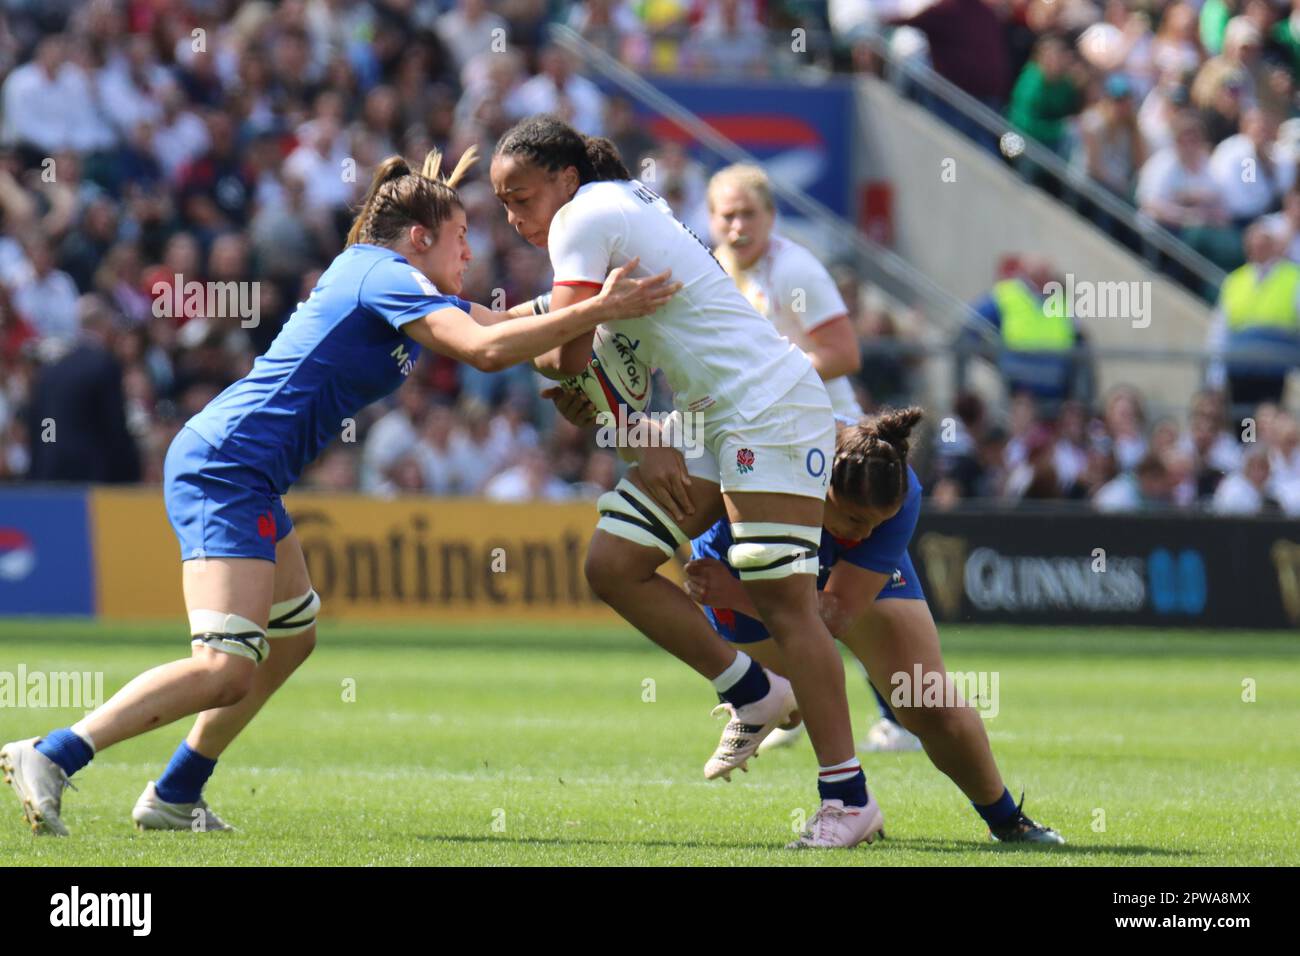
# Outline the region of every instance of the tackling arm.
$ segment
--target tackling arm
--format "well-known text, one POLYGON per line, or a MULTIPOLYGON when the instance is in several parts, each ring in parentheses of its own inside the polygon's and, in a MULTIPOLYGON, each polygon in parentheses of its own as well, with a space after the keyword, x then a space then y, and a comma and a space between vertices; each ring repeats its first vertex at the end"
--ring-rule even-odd
MULTIPOLYGON (((559 380, 579 374, 586 368, 591 356, 594 326, 563 344, 540 355, 533 362, 535 368, 546 377, 559 380)), ((551 309, 557 311, 588 300, 599 293, 599 287, 586 283, 579 285, 556 285, 552 291, 551 309)))
POLYGON ((865 569, 846 561, 840 561, 834 565, 824 590, 819 593, 821 615, 833 637, 840 638, 875 600, 889 579, 889 575, 865 569))

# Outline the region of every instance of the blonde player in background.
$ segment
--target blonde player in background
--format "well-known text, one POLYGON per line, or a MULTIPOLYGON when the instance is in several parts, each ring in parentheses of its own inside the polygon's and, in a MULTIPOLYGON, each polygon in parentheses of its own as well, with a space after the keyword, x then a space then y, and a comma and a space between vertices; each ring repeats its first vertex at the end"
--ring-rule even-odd
MULTIPOLYGON (((715 256, 754 308, 771 322, 778 331, 805 352, 825 384, 836 418, 848 424, 859 422, 863 414, 850 379, 862 366, 859 345, 846 306, 832 277, 811 251, 775 231, 776 209, 768 176, 758 165, 734 164, 716 172, 709 182, 707 196, 715 256)), ((863 751, 920 751, 922 742, 900 724, 882 696, 872 687, 882 715, 859 746, 863 751)), ((792 744, 803 734, 802 725, 789 729, 778 728, 763 741, 758 752, 792 744)))

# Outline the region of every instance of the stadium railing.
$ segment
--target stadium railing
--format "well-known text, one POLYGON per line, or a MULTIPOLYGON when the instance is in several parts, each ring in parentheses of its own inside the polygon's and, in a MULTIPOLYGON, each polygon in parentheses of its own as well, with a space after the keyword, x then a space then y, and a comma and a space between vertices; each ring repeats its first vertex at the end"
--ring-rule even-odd
POLYGON ((987 133, 987 145, 1014 162, 1022 177, 1031 184, 1049 180, 1047 191, 1081 214, 1089 208, 1109 220, 1104 230, 1146 261, 1204 298, 1212 298, 1226 276, 1224 270, 1145 215, 1057 155, 1054 151, 1016 129, 1005 117, 935 72, 926 64, 895 55, 884 38, 875 34, 862 39, 885 66, 887 78, 904 96, 934 112, 936 101, 964 122, 949 124, 974 141, 973 128, 987 133))

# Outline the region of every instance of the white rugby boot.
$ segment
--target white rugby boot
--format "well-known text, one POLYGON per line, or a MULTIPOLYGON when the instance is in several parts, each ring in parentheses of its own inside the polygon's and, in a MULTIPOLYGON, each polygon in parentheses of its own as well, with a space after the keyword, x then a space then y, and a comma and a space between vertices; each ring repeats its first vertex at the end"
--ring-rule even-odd
POLYGON ((24 818, 35 835, 69 836, 69 832, 60 815, 62 791, 72 785, 64 770, 37 750, 36 745, 43 738, 32 738, 24 741, 12 742, 0 749, 0 767, 4 781, 12 787, 21 805, 24 818))
POLYGON ((786 849, 819 848, 851 848, 863 842, 872 843, 877 836, 884 837, 883 824, 883 815, 873 795, 868 794, 868 804, 863 807, 847 806, 840 800, 823 800, 819 809, 809 821, 804 831, 798 839, 788 844, 786 849))
POLYGON ((858 749, 864 752, 900 752, 919 751, 923 749, 920 739, 900 725, 885 718, 881 718, 868 731, 863 741, 858 745, 858 749))
POLYGON ((225 823, 206 803, 202 798, 192 803, 169 803, 158 797, 154 781, 150 781, 134 806, 131 816, 137 830, 180 830, 198 832, 215 832, 234 831, 233 827, 225 823))
POLYGON ((760 745, 778 726, 789 722, 791 713, 797 706, 789 680, 765 669, 770 685, 769 693, 759 700, 737 708, 726 702, 720 703, 712 712, 713 717, 723 712, 730 715, 717 748, 705 765, 704 772, 706 779, 724 778, 729 782, 731 773, 737 769, 747 772, 747 761, 755 755, 760 745))

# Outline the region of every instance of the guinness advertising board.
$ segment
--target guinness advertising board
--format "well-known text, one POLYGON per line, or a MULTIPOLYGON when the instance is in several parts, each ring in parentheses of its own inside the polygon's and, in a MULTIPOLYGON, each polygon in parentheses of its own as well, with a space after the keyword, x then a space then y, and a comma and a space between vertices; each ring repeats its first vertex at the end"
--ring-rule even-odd
POLYGON ((990 511, 950 513, 923 511, 910 550, 937 621, 1191 626, 1195 627, 1283 629, 1300 627, 1300 521, 1277 518, 1224 518, 1199 515, 1117 515, 990 511))

